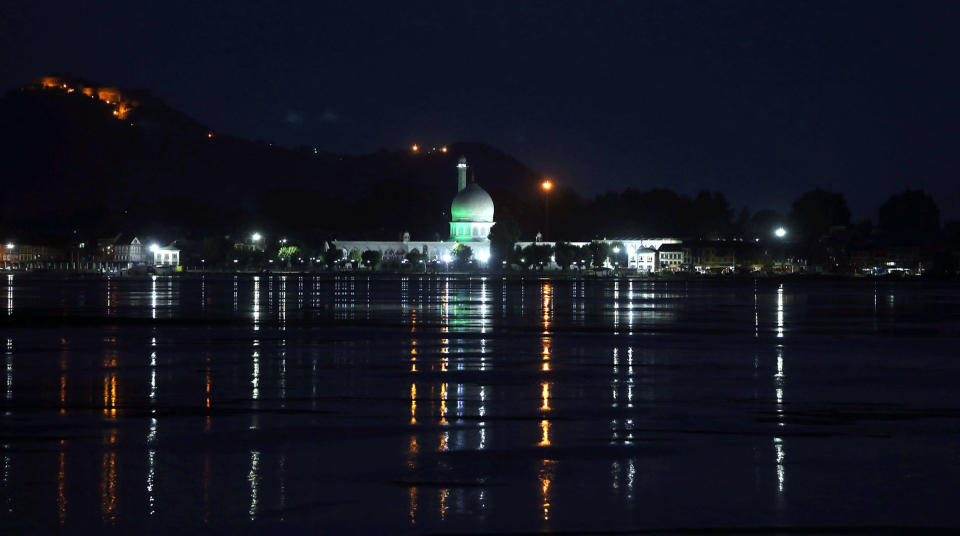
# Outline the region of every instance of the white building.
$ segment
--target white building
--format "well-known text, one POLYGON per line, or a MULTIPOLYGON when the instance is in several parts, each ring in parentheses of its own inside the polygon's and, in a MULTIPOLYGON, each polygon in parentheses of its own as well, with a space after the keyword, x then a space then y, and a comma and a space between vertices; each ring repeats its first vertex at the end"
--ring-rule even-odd
MULTIPOLYGON (((490 243, 488 237, 494 222, 494 204, 489 194, 477 184, 467 179, 467 160, 461 157, 457 165, 458 180, 457 192, 451 204, 450 238, 446 241, 412 241, 408 233, 404 233, 401 241, 334 241, 333 246, 344 250, 344 259, 349 259, 352 253, 356 252, 361 254, 365 251, 379 251, 382 255, 382 262, 403 263, 406 255, 414 250, 425 255, 426 261, 453 262, 453 249, 458 243, 471 247, 475 259, 484 264, 490 260, 490 243)), ((666 244, 679 249, 680 240, 673 238, 646 238, 642 239, 601 240, 609 244, 618 243, 624 246, 627 259, 627 268, 646 273, 659 271, 658 250, 666 244)), ((556 242, 516 242, 515 247, 524 247, 535 244, 555 246, 556 242)), ((590 245, 590 242, 570 242, 576 246, 590 245)), ((494 262, 501 263, 504 259, 494 259, 494 262)))
POLYGON ((656 261, 657 255, 657 251, 652 248, 643 246, 635 248, 632 258, 634 259, 630 267, 633 268, 635 267, 638 272, 643 273, 650 273, 658 271, 656 261))
POLYGON ((446 241, 413 241, 407 232, 400 241, 345 241, 335 240, 333 244, 344 251, 344 258, 348 259, 352 252, 379 251, 382 255, 382 262, 403 262, 405 255, 415 250, 424 255, 427 261, 453 262, 453 248, 461 243, 471 248, 474 258, 484 264, 489 259, 490 251, 489 233, 494 224, 494 204, 489 194, 475 182, 467 182, 467 161, 465 157, 461 157, 457 164, 458 180, 458 190, 451 204, 450 238, 446 241))
POLYGON ((150 245, 150 250, 153 256, 153 264, 156 266, 180 266, 180 250, 174 247, 174 244, 162 247, 156 244, 150 245))

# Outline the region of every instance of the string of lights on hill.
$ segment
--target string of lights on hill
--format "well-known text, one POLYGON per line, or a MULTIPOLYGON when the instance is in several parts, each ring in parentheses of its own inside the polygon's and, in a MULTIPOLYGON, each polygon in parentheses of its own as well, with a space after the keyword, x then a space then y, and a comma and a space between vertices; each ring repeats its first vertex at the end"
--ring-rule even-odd
POLYGON ((446 145, 440 146, 441 147, 434 146, 429 149, 423 150, 418 144, 414 144, 411 148, 411 152, 415 154, 447 153, 448 149, 446 145))

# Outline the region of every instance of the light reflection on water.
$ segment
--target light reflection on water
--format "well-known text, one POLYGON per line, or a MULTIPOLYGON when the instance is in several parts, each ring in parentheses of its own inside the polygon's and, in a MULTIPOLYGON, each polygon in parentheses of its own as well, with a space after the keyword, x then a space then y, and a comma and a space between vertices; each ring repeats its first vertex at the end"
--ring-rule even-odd
MULTIPOLYGON (((888 389, 854 388, 864 370, 854 349, 866 344, 881 355, 921 344, 951 349, 955 334, 921 315, 927 299, 917 289, 868 285, 850 291, 797 283, 530 279, 522 282, 495 277, 406 276, 373 280, 358 274, 332 278, 305 275, 207 276, 194 278, 100 279, 57 281, 7 276, 7 327, 4 331, 3 430, 0 457, 5 521, 39 518, 56 526, 95 523, 122 526, 175 517, 188 524, 283 523, 360 527, 379 533, 413 526, 423 530, 542 530, 573 525, 589 529, 783 523, 809 514, 812 479, 829 479, 836 490, 884 469, 856 455, 872 437, 898 437, 882 419, 837 424, 825 418, 855 404, 951 407, 957 400, 932 397, 957 374, 953 364, 938 362, 939 376, 902 368, 884 381, 888 389), (730 509, 722 519, 671 517, 687 499, 730 509), (34 330, 18 314, 74 320, 54 329, 34 330), (900 328, 905 318, 927 335, 883 339, 880 333, 900 328), (839 477, 815 473, 817 463, 845 455, 839 477), (918 375, 925 389, 911 389, 896 381, 904 374, 918 375), (748 509, 729 505, 724 495, 735 494, 748 509), (852 440, 835 432, 856 426, 852 440), (376 505, 379 517, 368 516, 368 505, 376 505), (837 336, 856 342, 836 345, 837 336)), ((938 450, 911 473, 933 477, 938 450)), ((870 370, 881 377, 896 361, 870 370)), ((928 290, 943 303, 944 289, 928 290)))

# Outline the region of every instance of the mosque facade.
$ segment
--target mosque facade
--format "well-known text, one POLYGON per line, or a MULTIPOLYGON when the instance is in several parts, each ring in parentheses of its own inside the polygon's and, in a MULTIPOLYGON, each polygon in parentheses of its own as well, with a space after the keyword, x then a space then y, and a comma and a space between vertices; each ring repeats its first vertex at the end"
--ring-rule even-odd
MULTIPOLYGON (((461 157, 457 164, 457 192, 451 203, 451 215, 449 239, 445 241, 413 241, 408 233, 404 232, 400 241, 334 241, 333 245, 343 250, 347 259, 353 252, 378 251, 382 254, 382 263, 403 263, 407 254, 415 250, 424 255, 425 262, 452 262, 454 257, 453 250, 458 243, 471 247, 474 259, 485 265, 490 258, 490 231, 494 224, 494 204, 490 195, 476 182, 468 179, 467 171, 468 165, 465 157, 461 157)), ((673 238, 647 238, 607 240, 602 241, 623 243, 629 269, 634 269, 640 272, 660 272, 659 251, 665 245, 673 246, 672 251, 678 250, 681 240, 673 238)), ((554 246, 555 242, 541 242, 538 235, 538 242, 517 242, 514 246, 523 248, 533 243, 554 246)), ((573 245, 584 246, 590 242, 569 242, 573 245)), ((678 263, 684 262, 678 258, 678 263)))
POLYGON ((494 224, 494 203, 489 194, 477 183, 467 179, 467 159, 461 156, 457 164, 457 192, 451 203, 451 218, 449 239, 445 241, 420 241, 412 240, 408 232, 404 232, 400 241, 334 241, 333 245, 343 250, 347 259, 355 251, 379 251, 382 255, 382 262, 403 262, 406 255, 414 250, 424 255, 426 261, 449 262, 453 261, 453 248, 461 243, 471 248, 474 258, 484 264, 490 257, 490 248, 489 233, 494 224))

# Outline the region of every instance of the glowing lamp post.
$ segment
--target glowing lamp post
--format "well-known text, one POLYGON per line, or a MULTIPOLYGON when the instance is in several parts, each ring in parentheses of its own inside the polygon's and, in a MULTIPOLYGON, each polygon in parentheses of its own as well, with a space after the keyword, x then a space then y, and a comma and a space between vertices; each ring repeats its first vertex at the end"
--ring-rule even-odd
POLYGON ((553 183, 550 179, 546 179, 542 181, 540 186, 544 193, 545 205, 545 217, 544 240, 549 241, 549 194, 553 187, 553 183))
POLYGON ((785 255, 784 239, 787 234, 787 230, 782 227, 777 227, 774 231, 774 236, 779 239, 780 245, 780 262, 782 263, 784 259, 785 255))

